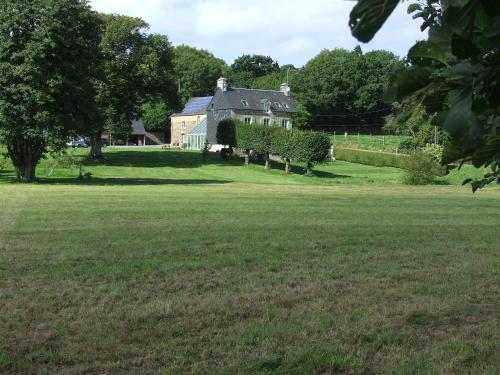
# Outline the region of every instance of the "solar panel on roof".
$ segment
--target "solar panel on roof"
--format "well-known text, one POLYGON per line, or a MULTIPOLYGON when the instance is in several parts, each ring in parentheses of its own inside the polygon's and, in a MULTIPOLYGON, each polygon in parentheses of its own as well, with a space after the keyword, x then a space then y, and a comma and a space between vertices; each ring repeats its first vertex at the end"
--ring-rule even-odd
POLYGON ((182 112, 184 114, 196 113, 200 113, 205 112, 212 99, 212 97, 200 97, 198 98, 192 98, 186 105, 186 106, 182 112))

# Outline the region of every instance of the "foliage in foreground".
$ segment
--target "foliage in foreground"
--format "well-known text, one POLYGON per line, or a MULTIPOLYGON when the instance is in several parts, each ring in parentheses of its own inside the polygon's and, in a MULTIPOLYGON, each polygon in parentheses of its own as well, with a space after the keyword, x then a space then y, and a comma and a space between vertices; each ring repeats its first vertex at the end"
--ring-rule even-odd
MULTIPOLYGON (((450 141, 445 148, 443 162, 470 161, 477 167, 491 167, 492 172, 486 175, 483 180, 470 181, 474 191, 494 181, 500 182, 500 80, 500 48, 500 2, 496 0, 427 0, 421 3, 414 3, 409 6, 408 13, 414 13, 414 18, 423 18, 422 30, 429 29, 429 40, 417 42, 410 50, 408 56, 411 65, 399 72, 387 94, 388 100, 409 101, 422 104, 429 113, 437 113, 432 124, 439 126, 449 135, 450 141)), ((398 5, 399 0, 360 0, 351 12, 350 25, 355 37, 364 42, 370 41, 398 5)))

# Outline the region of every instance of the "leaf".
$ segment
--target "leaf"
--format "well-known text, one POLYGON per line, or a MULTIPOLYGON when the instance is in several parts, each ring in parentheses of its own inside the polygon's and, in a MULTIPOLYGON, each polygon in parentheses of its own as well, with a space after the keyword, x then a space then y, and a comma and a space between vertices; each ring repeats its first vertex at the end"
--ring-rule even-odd
POLYGON ((466 185, 472 182, 474 180, 471 178, 467 178, 469 179, 464 180, 462 184, 462 186, 466 185))
POLYGON ((441 49, 439 45, 432 42, 424 41, 419 41, 409 50, 408 57, 411 62, 417 65, 426 65, 427 62, 436 62, 448 66, 448 61, 451 56, 446 51, 441 49))
POLYGON ((409 14, 413 13, 418 10, 420 10, 421 12, 422 8, 421 5, 417 3, 413 3, 408 6, 407 13, 409 14))
POLYGON ((470 39, 464 38, 456 34, 454 34, 452 38, 451 46, 453 55, 461 59, 467 59, 471 57, 476 56, 480 51, 476 46, 470 39))
POLYGON ((403 99, 403 98, 428 85, 431 72, 429 69, 421 67, 415 66, 410 68, 404 69, 397 73, 393 79, 391 85, 385 94, 385 101, 389 103, 403 99))
POLYGON ((394 10, 398 4, 400 0, 358 0, 358 2, 351 12, 350 17, 349 25, 351 29, 353 36, 359 40, 366 43, 373 39, 375 35, 385 22, 394 10))

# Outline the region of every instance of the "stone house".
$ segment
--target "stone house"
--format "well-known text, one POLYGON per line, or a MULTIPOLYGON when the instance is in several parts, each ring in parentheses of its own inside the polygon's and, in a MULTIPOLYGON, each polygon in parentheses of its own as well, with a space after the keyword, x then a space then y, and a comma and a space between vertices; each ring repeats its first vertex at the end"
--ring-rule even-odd
POLYGON ((186 105, 182 112, 171 116, 171 144, 174 146, 188 147, 188 134, 199 125, 207 119, 207 110, 213 98, 214 97, 210 96, 208 97, 196 97, 191 99, 186 105))
POLYGON ((260 124, 270 126, 279 126, 290 129, 292 125, 290 118, 291 114, 296 111, 296 103, 290 96, 290 89, 287 83, 282 84, 279 91, 254 89, 234 88, 229 88, 227 79, 221 77, 217 82, 217 88, 214 96, 209 104, 207 114, 207 135, 208 143, 213 144, 217 143, 216 135, 218 123, 222 120, 228 118, 232 118, 248 124, 260 124))

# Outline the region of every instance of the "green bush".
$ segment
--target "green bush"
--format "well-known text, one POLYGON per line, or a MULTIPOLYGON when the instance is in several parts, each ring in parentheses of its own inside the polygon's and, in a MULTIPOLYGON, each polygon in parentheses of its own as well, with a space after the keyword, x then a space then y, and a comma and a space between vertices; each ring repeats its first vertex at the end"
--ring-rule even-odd
POLYGON ((403 183, 410 185, 424 185, 433 183, 437 175, 442 175, 442 167, 428 155, 421 151, 419 151, 408 157, 405 163, 405 173, 403 179, 403 183))
POLYGON ((315 163, 322 162, 325 160, 328 155, 331 145, 330 137, 325 133, 321 132, 305 131, 296 131, 292 133, 292 141, 293 147, 292 160, 306 164, 306 174, 310 176, 312 173, 312 168, 315 163))
POLYGON ((271 143, 271 153, 275 155, 279 155, 285 162, 285 172, 288 173, 290 172, 290 162, 293 157, 294 147, 294 139, 296 136, 297 130, 289 130, 282 128, 278 128, 275 133, 271 143))
POLYGON ((422 147, 421 151, 425 154, 427 155, 433 160, 440 165, 442 164, 444 147, 442 145, 432 144, 427 144, 426 146, 422 147))
POLYGON ((416 151, 418 147, 413 138, 407 138, 400 141, 398 148, 400 152, 408 154, 412 153, 416 151))
POLYGON ((216 136, 218 144, 225 145, 231 147, 236 147, 236 146, 235 121, 231 119, 225 119, 218 123, 217 129, 216 136))
POLYGON ((236 122, 235 127, 235 131, 236 147, 240 148, 240 149, 244 150, 245 154, 245 164, 249 164, 249 153, 252 148, 253 144, 253 137, 252 139, 253 131, 252 126, 250 126, 241 122, 236 122))
POLYGON ((343 148, 335 148, 335 159, 349 162, 381 167, 389 167, 404 168, 405 166, 405 162, 410 156, 398 154, 364 150, 343 148))

